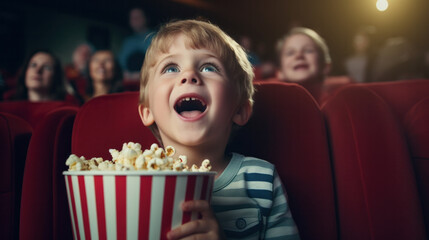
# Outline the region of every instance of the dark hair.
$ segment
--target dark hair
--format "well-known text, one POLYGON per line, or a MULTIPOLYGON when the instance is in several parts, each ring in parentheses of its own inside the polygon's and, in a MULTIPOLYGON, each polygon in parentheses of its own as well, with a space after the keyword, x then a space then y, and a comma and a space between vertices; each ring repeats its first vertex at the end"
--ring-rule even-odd
POLYGON ((49 55, 54 61, 54 65, 53 67, 54 71, 52 83, 49 93, 52 100, 65 100, 66 95, 66 91, 64 79, 64 75, 61 63, 59 59, 51 51, 44 49, 39 49, 32 52, 26 59, 22 67, 18 76, 18 80, 17 84, 16 91, 12 99, 17 100, 28 100, 28 90, 25 79, 27 70, 29 66, 31 60, 36 54, 40 53, 44 53, 49 55))
MULTIPOLYGON (((111 82, 111 87, 109 91, 109 93, 123 92, 123 86, 122 82, 123 78, 123 72, 119 62, 115 56, 114 58, 114 70, 113 68, 114 73, 113 78, 111 82)), ((90 59, 87 64, 87 76, 88 82, 86 90, 86 94, 91 97, 94 93, 93 82, 93 80, 90 73, 90 69, 89 65, 91 61, 93 56, 98 52, 103 51, 107 51, 111 53, 113 57, 114 56, 113 52, 111 50, 103 49, 99 49, 101 50, 96 50, 92 55, 90 59)))

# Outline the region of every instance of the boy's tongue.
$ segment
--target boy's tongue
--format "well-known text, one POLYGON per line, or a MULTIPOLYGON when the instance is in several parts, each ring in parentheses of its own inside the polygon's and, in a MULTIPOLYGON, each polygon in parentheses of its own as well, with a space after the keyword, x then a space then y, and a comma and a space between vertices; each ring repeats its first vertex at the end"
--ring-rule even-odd
POLYGON ((184 111, 180 113, 180 115, 186 118, 194 118, 201 114, 201 111, 195 110, 191 111, 184 111))

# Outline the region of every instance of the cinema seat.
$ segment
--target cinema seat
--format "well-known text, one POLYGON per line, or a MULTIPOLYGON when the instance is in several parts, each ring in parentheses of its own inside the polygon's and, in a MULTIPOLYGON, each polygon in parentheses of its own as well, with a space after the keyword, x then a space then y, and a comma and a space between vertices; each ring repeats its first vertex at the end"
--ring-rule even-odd
POLYGON ((404 124, 412 159, 415 167, 417 180, 422 202, 424 215, 426 226, 426 232, 429 233, 429 157, 429 97, 426 97, 417 103, 409 110, 405 116, 404 124))
POLYGON ((288 194, 288 198, 292 213, 300 232, 301 239, 337 239, 337 233, 333 184, 326 132, 323 117, 315 101, 305 89, 299 85, 268 81, 255 83, 256 89, 254 111, 253 115, 249 122, 237 132, 230 146, 232 150, 246 155, 258 157, 274 163, 285 186, 288 194))
POLYGON ((108 150, 112 148, 120 150, 124 142, 137 142, 141 144, 143 149, 150 148, 151 144, 157 142, 150 130, 143 125, 140 119, 138 111, 138 102, 139 92, 125 92, 123 93, 111 94, 102 96, 92 99, 82 106, 76 117, 73 129, 72 144, 72 152, 79 156, 84 156, 88 158, 93 157, 102 157, 105 159, 112 159, 108 150))
MULTIPOLYGON (((303 83, 301 84, 310 94, 315 100, 321 106, 330 98, 340 89, 344 87, 354 83, 353 79, 347 76, 327 76, 323 82, 317 83, 303 83)), ((271 82, 282 81, 276 77, 267 79, 258 81, 255 82, 271 82)))
POLYGON ((70 103, 61 101, 36 102, 22 101, 9 101, 7 102, 0 102, 0 112, 6 112, 17 116, 27 121, 34 129, 39 121, 45 116, 45 114, 57 108, 65 106, 76 106, 70 103))
POLYGON ((45 116, 39 123, 35 129, 29 145, 24 174, 22 189, 22 194, 20 220, 20 239, 72 239, 71 225, 64 179, 62 172, 66 169, 65 162, 71 151, 71 135, 74 118, 78 110, 78 107, 63 107, 49 112, 45 116))
POLYGON ((1 155, 0 181, 0 239, 10 240, 11 239, 18 239, 19 223, 19 209, 20 205, 22 177, 27 149, 31 137, 32 131, 31 126, 24 120, 18 117, 5 113, 0 113, 0 157, 1 155))
POLYGON ((369 239, 373 240, 396 239, 427 239, 424 226, 421 202, 417 187, 416 178, 403 125, 404 114, 417 102, 429 94, 429 81, 423 80, 411 81, 359 84, 343 88, 323 106, 322 110, 325 116, 330 138, 331 156, 334 169, 340 239, 369 239))
POLYGON ((140 82, 139 80, 131 79, 124 79, 122 83, 125 91, 139 91, 140 86, 140 82))

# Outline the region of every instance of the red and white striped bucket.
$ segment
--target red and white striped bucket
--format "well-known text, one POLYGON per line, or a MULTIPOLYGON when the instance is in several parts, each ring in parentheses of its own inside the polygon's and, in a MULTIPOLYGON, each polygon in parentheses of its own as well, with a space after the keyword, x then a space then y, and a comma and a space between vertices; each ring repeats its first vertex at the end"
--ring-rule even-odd
POLYGON ((74 238, 75 239, 166 239, 166 232, 182 224, 199 217, 197 213, 183 212, 180 207, 181 202, 191 200, 210 200, 214 180, 215 172, 109 172, 84 171, 69 171, 63 173, 65 177, 74 238))

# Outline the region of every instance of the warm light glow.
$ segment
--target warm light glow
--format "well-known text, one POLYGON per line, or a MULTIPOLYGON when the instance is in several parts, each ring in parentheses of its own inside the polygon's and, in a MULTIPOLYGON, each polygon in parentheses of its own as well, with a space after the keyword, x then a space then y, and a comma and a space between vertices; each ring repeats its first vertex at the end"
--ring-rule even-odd
POLYGON ((376 5, 376 6, 379 11, 383 11, 387 10, 387 9, 389 5, 387 0, 377 0, 376 5))

